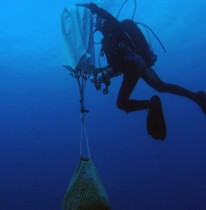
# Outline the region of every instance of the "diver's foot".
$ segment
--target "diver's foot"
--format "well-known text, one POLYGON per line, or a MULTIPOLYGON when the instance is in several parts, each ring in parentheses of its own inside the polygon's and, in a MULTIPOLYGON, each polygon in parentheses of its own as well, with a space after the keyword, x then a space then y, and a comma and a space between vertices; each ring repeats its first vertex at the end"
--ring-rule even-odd
POLYGON ((155 95, 150 100, 150 105, 147 118, 147 128, 148 134, 152 136, 154 139, 159 140, 165 140, 166 134, 166 125, 162 109, 161 101, 159 97, 155 95))
POLYGON ((200 91, 196 93, 196 101, 197 103, 204 113, 206 116, 206 93, 204 91, 200 91))

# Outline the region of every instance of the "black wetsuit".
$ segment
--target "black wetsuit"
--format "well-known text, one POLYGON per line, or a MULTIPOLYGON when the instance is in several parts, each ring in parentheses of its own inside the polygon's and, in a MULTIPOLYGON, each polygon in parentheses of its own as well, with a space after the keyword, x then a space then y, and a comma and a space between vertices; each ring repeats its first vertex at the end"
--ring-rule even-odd
POLYGON ((118 95, 117 104, 118 108, 125 110, 126 112, 130 112, 139 110, 148 109, 150 105, 150 100, 139 100, 129 99, 131 94, 135 87, 139 79, 139 78, 143 78, 145 82, 155 89, 160 92, 167 92, 169 93, 187 97, 188 98, 195 101, 195 93, 187 90, 179 86, 165 83, 159 79, 157 75, 151 67, 155 63, 151 61, 149 47, 141 31, 136 27, 137 33, 138 34, 135 40, 135 48, 125 32, 125 27, 129 27, 126 21, 120 22, 109 13, 103 9, 98 7, 94 7, 93 12, 105 20, 102 26, 99 30, 103 35, 102 48, 106 56, 108 62, 112 67, 115 71, 123 73, 123 81, 118 95))

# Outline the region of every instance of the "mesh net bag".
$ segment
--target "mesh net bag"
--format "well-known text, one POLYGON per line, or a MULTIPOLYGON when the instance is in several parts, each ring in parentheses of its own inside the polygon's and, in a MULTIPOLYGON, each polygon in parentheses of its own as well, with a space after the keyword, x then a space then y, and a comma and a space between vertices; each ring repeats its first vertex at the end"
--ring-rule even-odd
POLYGON ((105 189, 103 185, 95 167, 92 161, 90 160, 81 158, 79 162, 76 170, 73 176, 71 181, 64 198, 63 203, 63 210, 110 210, 108 197, 105 189))

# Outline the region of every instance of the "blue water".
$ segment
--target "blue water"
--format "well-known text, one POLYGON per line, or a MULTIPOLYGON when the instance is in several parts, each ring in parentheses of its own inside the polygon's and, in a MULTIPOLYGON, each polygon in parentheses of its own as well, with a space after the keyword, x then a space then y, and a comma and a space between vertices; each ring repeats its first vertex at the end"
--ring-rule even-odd
MULTIPOLYGON (((68 1, 41 1, 12 0, 1 2, 0 13, 1 24, 0 31, 0 124, 0 210, 60 210, 63 197, 79 158, 80 123, 79 112, 79 94, 76 82, 61 65, 61 35, 60 18, 62 10, 68 5, 68 1)), ((157 142, 147 135, 146 128, 146 111, 131 113, 127 115, 116 108, 116 100, 121 81, 121 77, 113 79, 108 95, 96 91, 92 83, 88 83, 86 93, 86 107, 91 111, 87 116, 87 129, 90 143, 92 158, 98 170, 110 198, 112 210, 206 210, 206 118, 197 105, 187 99, 167 94, 159 94, 144 83, 140 81, 133 93, 133 98, 149 99, 153 94, 157 94, 161 97, 168 129, 166 142, 157 142)), ((179 84, 193 91, 206 90, 206 58, 206 24, 206 1, 202 0, 191 1, 187 0, 146 0, 142 1, 138 0, 135 20, 146 23, 157 33, 167 49, 166 55, 162 50, 155 39, 152 39, 153 46, 159 57, 155 69, 161 79, 167 82, 179 84)), ((116 15, 123 1, 105 1, 100 4, 116 15)), ((129 1, 120 15, 120 19, 131 17, 133 9, 133 2, 129 1)), ((70 0, 70 4, 76 3, 70 0)))

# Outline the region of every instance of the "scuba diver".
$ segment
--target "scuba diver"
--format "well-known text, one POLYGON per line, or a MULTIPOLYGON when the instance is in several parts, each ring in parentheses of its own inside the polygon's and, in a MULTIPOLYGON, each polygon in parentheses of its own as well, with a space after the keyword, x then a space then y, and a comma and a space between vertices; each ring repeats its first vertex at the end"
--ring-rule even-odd
POLYGON ((119 74, 123 74, 123 79, 117 100, 117 107, 122 110, 128 113, 130 112, 142 110, 148 110, 147 123, 147 133, 157 140, 164 140, 166 137, 166 125, 164 117, 160 98, 156 95, 152 96, 150 100, 142 100, 130 99, 130 96, 134 89, 139 79, 141 78, 150 86, 159 92, 163 92, 185 97, 195 102, 202 110, 206 115, 206 95, 204 91, 194 92, 190 91, 180 86, 173 84, 169 84, 162 81, 152 68, 158 58, 152 51, 143 34, 136 24, 131 20, 127 19, 120 22, 113 16, 105 10, 92 3, 84 4, 77 4, 77 6, 82 6, 91 10, 92 14, 97 16, 94 25, 96 31, 100 31, 103 35, 101 52, 105 54, 108 64, 106 74, 102 74, 102 79, 109 81, 111 77, 119 74))

